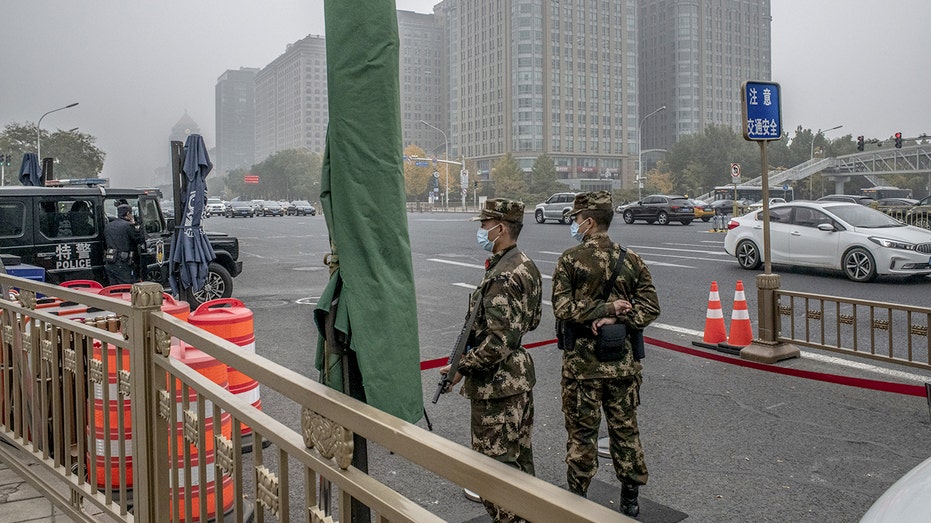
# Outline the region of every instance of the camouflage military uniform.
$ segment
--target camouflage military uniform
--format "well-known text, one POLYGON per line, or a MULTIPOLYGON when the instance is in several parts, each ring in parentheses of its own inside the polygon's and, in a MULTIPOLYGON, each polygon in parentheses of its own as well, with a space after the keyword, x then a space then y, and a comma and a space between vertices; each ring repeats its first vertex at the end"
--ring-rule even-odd
MULTIPOLYGON (((622 360, 614 362, 601 362, 594 355, 595 337, 590 335, 576 339, 574 349, 563 352, 562 379, 563 409, 568 436, 566 461, 568 485, 571 491, 584 495, 597 469, 597 442, 602 408, 606 418, 610 440, 610 452, 617 477, 623 484, 644 485, 648 476, 636 418, 642 365, 634 360, 628 339, 628 351, 622 360)), ((555 318, 582 324, 589 329, 594 320, 613 315, 612 300, 625 299, 632 303, 632 310, 617 320, 637 329, 642 329, 660 315, 659 303, 649 270, 637 254, 627 249, 618 280, 607 301, 603 300, 604 287, 622 251, 605 233, 594 233, 585 237, 584 242, 565 251, 558 261, 553 278, 552 300, 555 318)))
MULTIPOLYGON (((533 261, 515 247, 492 256, 487 263, 487 270, 477 292, 482 291, 483 296, 470 339, 472 348, 461 359, 459 371, 465 378, 461 393, 471 400, 471 429, 473 449, 532 475, 534 471, 531 437, 534 412, 532 390, 536 380, 533 361, 521 344, 522 335, 536 328, 541 318, 542 286, 541 276, 533 261)), ((523 521, 485 501, 486 510, 497 521, 523 521)))

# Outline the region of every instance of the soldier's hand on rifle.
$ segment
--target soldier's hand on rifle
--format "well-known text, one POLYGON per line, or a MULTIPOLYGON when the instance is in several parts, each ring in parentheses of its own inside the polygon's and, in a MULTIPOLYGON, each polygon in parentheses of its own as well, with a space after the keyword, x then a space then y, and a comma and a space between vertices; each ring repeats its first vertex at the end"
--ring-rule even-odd
MULTIPOLYGON (((463 376, 457 371, 453 377, 449 382, 443 393, 448 392, 452 389, 453 385, 454 386, 460 382, 463 376)), ((440 374, 446 379, 452 366, 448 364, 439 369, 440 374)))

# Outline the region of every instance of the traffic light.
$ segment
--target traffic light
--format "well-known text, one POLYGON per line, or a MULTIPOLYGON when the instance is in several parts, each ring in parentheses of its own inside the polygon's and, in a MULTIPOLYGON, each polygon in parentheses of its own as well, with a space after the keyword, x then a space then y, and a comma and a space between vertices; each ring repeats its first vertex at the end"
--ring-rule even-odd
POLYGON ((901 148, 902 146, 902 133, 897 131, 894 135, 895 141, 895 147, 897 148, 901 148))
POLYGON ((863 137, 862 135, 857 137, 857 150, 860 151, 864 151, 864 135, 863 137))

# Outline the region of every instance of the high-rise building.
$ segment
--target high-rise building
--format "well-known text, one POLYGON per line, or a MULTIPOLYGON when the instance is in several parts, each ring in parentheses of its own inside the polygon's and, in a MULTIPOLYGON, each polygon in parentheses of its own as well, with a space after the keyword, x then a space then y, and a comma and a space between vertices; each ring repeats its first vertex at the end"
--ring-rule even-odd
POLYGON ((666 109, 643 122, 643 149, 667 149, 684 136, 697 133, 712 125, 723 125, 737 130, 741 128, 740 84, 747 80, 769 81, 771 77, 771 20, 770 0, 640 0, 640 108, 643 116, 664 105, 666 109))
POLYGON ((456 152, 473 161, 479 175, 487 175, 494 161, 510 151, 527 171, 539 155, 545 153, 555 160, 559 176, 578 186, 576 179, 618 178, 632 185, 637 151, 638 83, 638 45, 637 0, 616 0, 592 2, 557 2, 550 0, 445 0, 434 8, 449 36, 450 79, 447 91, 456 152))
POLYGON ((445 152, 446 141, 441 133, 420 122, 425 122, 444 131, 449 137, 448 118, 444 97, 447 76, 446 61, 443 55, 445 48, 445 34, 442 26, 436 23, 434 15, 398 10, 397 15, 400 46, 399 58, 400 96, 403 142, 405 147, 414 144, 424 149, 428 156, 439 157, 445 152))
POLYGON ((234 169, 251 167, 255 162, 255 78, 259 69, 242 67, 237 70, 227 70, 218 78, 215 90, 216 146, 215 171, 219 174, 225 174, 234 169))
POLYGON ((325 39, 321 36, 312 35, 287 46, 285 52, 257 73, 255 79, 255 161, 259 163, 275 152, 289 149, 302 149, 322 154, 324 150, 328 116, 326 58, 325 39))

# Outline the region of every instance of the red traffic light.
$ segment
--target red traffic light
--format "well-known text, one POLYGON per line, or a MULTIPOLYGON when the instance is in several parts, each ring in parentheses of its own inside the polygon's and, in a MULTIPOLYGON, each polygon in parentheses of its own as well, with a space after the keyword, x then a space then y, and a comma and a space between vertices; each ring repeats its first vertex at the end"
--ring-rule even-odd
POLYGON ((895 143, 895 147, 897 148, 901 148, 902 146, 902 133, 897 131, 894 135, 895 143))

